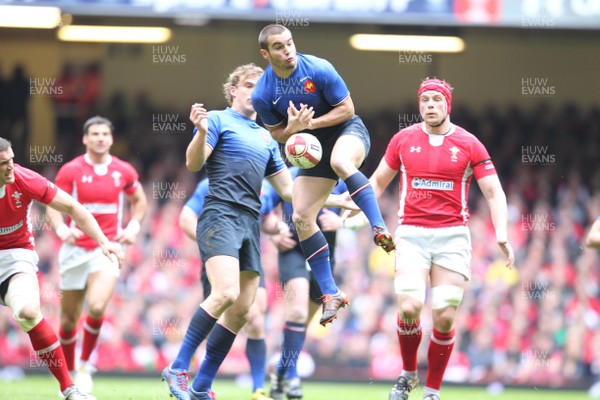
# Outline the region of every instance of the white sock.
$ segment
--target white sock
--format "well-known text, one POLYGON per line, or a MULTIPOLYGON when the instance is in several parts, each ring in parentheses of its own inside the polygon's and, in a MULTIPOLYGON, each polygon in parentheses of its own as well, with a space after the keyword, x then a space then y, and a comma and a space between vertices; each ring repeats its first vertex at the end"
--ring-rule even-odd
POLYGON ((402 373, 402 375, 409 378, 410 379, 417 379, 417 371, 407 371, 403 370, 402 373))
POLYGON ((427 387, 425 387, 424 390, 424 397, 426 397, 431 394, 434 394, 439 396, 440 391, 438 390, 427 387))

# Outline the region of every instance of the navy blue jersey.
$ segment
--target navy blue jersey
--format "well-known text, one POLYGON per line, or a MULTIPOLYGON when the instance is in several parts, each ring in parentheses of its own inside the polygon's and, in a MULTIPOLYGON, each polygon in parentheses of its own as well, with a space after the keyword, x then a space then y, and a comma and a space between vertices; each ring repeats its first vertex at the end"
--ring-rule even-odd
MULTIPOLYGON (((263 203, 267 204, 271 210, 281 203, 282 203, 283 215, 283 220, 288 224, 289 228, 293 235, 294 240, 298 241, 298 237, 292 220, 293 210, 292 203, 284 201, 276 192, 272 186, 268 182, 263 191, 263 203)), ((344 193, 348 190, 343 180, 339 179, 337 184, 332 191, 333 194, 340 194, 344 193)), ((335 242, 335 232, 324 232, 325 237, 330 244, 330 248, 335 247, 331 244, 335 242)), ((298 172, 298 167, 291 167, 290 171, 294 180, 298 172)), ((340 208, 328 208, 335 213, 339 214, 341 210, 340 208)))
POLYGON ((267 130, 229 107, 224 110, 208 112, 208 130, 206 142, 213 150, 206 162, 207 175, 210 180, 209 190, 205 200, 205 206, 209 207, 212 202, 226 203, 236 208, 248 211, 254 215, 259 216, 261 205, 260 199, 261 185, 264 177, 272 176, 280 172, 285 166, 281 156, 278 143, 272 138, 267 130))
MULTIPOLYGON (((196 215, 200 216, 204 207, 205 199, 209 191, 209 179, 204 177, 197 185, 191 197, 186 201, 185 206, 191 209, 196 215)), ((261 217, 271 212, 273 208, 270 197, 267 198, 262 195, 263 192, 270 191, 276 193, 272 186, 265 180, 263 180, 261 191, 261 204, 260 215, 261 217)))
POLYGON ((295 69, 288 78, 279 78, 269 65, 258 81, 252 93, 252 102, 255 109, 265 124, 272 126, 276 125, 287 120, 287 109, 291 100, 298 109, 301 103, 306 104, 315 110, 314 119, 327 113, 335 106, 339 104, 349 96, 349 91, 345 83, 332 64, 325 60, 314 56, 297 53, 297 64, 295 69))

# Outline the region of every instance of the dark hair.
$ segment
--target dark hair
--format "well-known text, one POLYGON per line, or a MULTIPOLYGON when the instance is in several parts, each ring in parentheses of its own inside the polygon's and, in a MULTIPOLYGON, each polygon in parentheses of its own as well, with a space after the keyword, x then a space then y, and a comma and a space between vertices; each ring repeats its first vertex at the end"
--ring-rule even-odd
POLYGON ((96 116, 90 118, 84 123, 83 128, 83 134, 85 135, 87 134, 90 127, 90 126, 95 125, 107 125, 109 128, 112 134, 114 130, 114 127, 111 121, 107 118, 96 115, 96 116))
POLYGON ((8 149, 12 148, 12 145, 10 141, 1 137, 0 138, 0 152, 4 152, 10 150, 8 149))
POLYGON ((264 27, 261 31, 259 35, 259 45, 261 49, 268 50, 268 38, 273 35, 277 35, 290 30, 283 25, 277 24, 271 24, 264 27))

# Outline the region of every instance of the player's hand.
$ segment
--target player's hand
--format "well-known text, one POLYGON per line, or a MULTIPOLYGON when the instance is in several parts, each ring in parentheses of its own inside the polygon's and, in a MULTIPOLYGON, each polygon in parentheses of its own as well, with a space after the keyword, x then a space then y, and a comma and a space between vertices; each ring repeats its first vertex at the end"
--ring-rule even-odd
POLYGON ((511 269, 514 264, 514 252, 512 247, 508 241, 504 241, 502 242, 498 242, 498 244, 506 257, 507 258, 506 263, 507 268, 511 269))
POLYGON ((296 246, 297 242, 293 238, 292 234, 288 227, 287 229, 282 229, 278 234, 270 236, 271 240, 279 252, 284 252, 290 250, 296 246))
POLYGON ((197 129, 199 133, 205 135, 208 130, 208 111, 203 107, 203 103, 196 103, 191 106, 190 117, 189 117, 192 122, 197 129))
POLYGON ((330 210, 324 208, 318 218, 319 223, 321 227, 322 231, 329 232, 337 231, 339 229, 343 226, 344 219, 339 215, 330 210))
POLYGON ((300 103, 300 109, 297 109, 292 101, 290 101, 287 112, 288 114, 287 129, 294 133, 303 131, 311 128, 311 122, 315 112, 312 107, 309 107, 305 104, 300 103))
POLYGON ((65 224, 61 224, 56 230, 56 235, 60 238, 62 242, 69 244, 73 244, 84 234, 81 230, 76 227, 71 228, 65 224))
POLYGON ((108 257, 112 261, 116 260, 120 269, 124 266, 124 255, 121 249, 115 244, 111 242, 108 242, 100 247, 104 255, 108 257))
POLYGON ((114 237, 114 241, 126 245, 130 245, 135 243, 140 227, 139 222, 132 220, 125 229, 124 229, 114 237))

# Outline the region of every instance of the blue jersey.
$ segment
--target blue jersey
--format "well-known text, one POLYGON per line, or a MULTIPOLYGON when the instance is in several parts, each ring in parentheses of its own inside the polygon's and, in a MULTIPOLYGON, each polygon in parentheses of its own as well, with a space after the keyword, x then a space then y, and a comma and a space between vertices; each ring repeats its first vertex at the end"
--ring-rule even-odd
POLYGON ((261 208, 260 196, 261 186, 264 177, 272 176, 280 172, 285 166, 281 156, 278 143, 270 136, 269 132, 254 121, 245 117, 229 107, 224 110, 208 112, 208 130, 206 142, 213 150, 206 162, 207 175, 210 180, 210 186, 205 201, 207 209, 214 202, 225 203, 258 216, 261 208))
MULTIPOLYGON (((265 211, 269 212, 282 202, 283 216, 283 220, 288 224, 289 228, 292 233, 295 240, 298 241, 298 237, 292 220, 293 210, 292 203, 284 201, 276 192, 272 186, 268 182, 263 191, 263 203, 266 204, 265 211)), ((332 191, 333 194, 340 194, 344 193, 348 190, 343 180, 339 179, 337 184, 332 191)), ((330 245, 330 248, 333 248, 335 243, 335 232, 323 232, 330 245)), ((294 180, 298 172, 298 167, 291 167, 290 171, 294 180)), ((340 208, 328 208, 335 213, 339 214, 341 210, 340 208)))
POLYGON ((339 104, 349 96, 349 91, 345 83, 332 64, 325 60, 317 57, 297 53, 297 66, 288 78, 279 78, 269 65, 258 81, 252 93, 252 102, 255 109, 265 124, 272 126, 276 125, 287 120, 287 110, 291 100, 298 109, 302 103, 314 108, 314 119, 327 113, 335 106, 339 104))
MULTIPOLYGON (((192 195, 185 204, 185 206, 191 209, 196 215, 200 216, 203 210, 206 197, 209 191, 209 179, 204 177, 197 185, 192 195)), ((262 192, 271 191, 276 193, 272 186, 265 180, 263 180, 261 190, 261 204, 260 215, 261 217, 271 212, 273 208, 270 197, 263 196, 262 192)))

